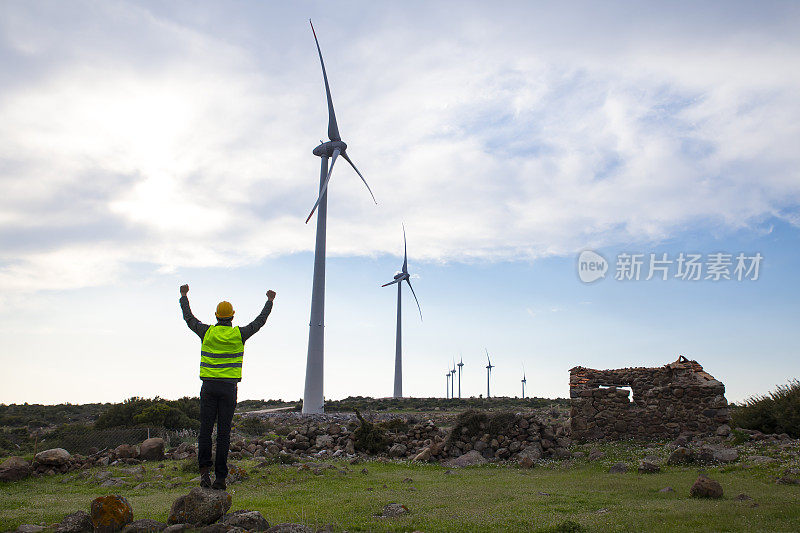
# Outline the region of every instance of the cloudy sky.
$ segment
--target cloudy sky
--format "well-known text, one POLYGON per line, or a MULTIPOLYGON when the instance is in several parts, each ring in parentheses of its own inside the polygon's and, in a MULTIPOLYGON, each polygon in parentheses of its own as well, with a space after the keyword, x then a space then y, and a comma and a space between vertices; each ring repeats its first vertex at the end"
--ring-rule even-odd
POLYGON ((233 301, 239 324, 258 314, 268 287, 279 292, 268 326, 248 343, 240 398, 300 398, 303 391, 316 218, 304 225, 318 186, 319 160, 310 153, 327 131, 324 89, 308 18, 313 18, 325 57, 342 138, 379 201, 376 207, 352 168, 337 164, 329 193, 325 395, 330 398, 391 394, 396 292, 380 288, 402 264, 402 223, 425 322, 409 311, 404 318, 405 393, 417 396, 444 395, 444 372, 454 357, 464 356, 464 395, 485 394, 484 348, 494 355, 493 394, 518 395, 524 365, 530 395, 566 397, 569 367, 659 366, 686 354, 726 383, 731 401, 762 393, 800 374, 798 347, 800 208, 800 6, 791 2, 585 2, 543 3, 418 2, 243 2, 6 1, 0 4, 0 354, 6 371, 0 378, 0 403, 118 401, 134 395, 172 398, 197 394, 197 339, 180 320, 177 286, 188 282, 193 310, 208 323, 218 300, 233 301), (679 254, 699 254, 706 266, 714 253, 731 254, 730 280, 676 278, 679 254), (595 250, 609 261, 606 278, 582 284, 575 265, 580 250, 595 250), (643 254, 642 279, 614 280, 621 254, 643 254), (763 256, 757 273, 738 281, 734 270, 738 253, 763 256), (650 253, 673 260, 667 279, 646 279, 650 253))

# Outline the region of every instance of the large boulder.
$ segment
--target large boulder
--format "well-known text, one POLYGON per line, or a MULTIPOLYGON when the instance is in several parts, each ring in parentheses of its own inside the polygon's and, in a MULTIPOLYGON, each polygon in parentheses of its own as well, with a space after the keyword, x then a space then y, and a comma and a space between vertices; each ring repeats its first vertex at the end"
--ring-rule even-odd
POLYGON ((60 466, 66 464, 71 457, 69 452, 62 448, 55 448, 40 452, 35 455, 35 461, 43 465, 56 466, 60 466))
POLYGON ((232 513, 227 514, 221 519, 221 523, 233 527, 238 527, 248 531, 265 531, 269 529, 269 525, 267 521, 259 511, 239 510, 232 513))
POLYGON ((139 449, 139 457, 144 460, 158 461, 163 460, 164 456, 165 442, 162 438, 156 437, 147 439, 140 444, 139 449))
POLYGON ((55 533, 86 533, 91 532, 95 529, 90 514, 81 510, 66 516, 55 528, 55 533))
POLYGON ((122 530, 125 526, 133 521, 133 511, 127 499, 118 495, 110 495, 97 498, 90 503, 91 518, 94 528, 97 533, 114 533, 122 530))
POLYGON ((17 481, 31 475, 32 471, 30 463, 21 457, 13 456, 5 460, 0 466, 0 481, 17 481))
POLYGON ((167 526, 167 524, 150 519, 139 519, 129 524, 124 528, 123 533, 158 533, 164 530, 167 526))
POLYGON ((488 462, 478 451, 472 450, 462 455, 447 462, 447 466, 454 467, 460 467, 484 464, 488 462))
POLYGON ((228 492, 199 487, 194 487, 187 495, 181 496, 173 502, 168 520, 168 524, 182 524, 186 523, 200 525, 209 525, 220 519, 229 509, 232 503, 232 498, 228 492))
POLYGON ((690 489, 690 496, 700 498, 721 498, 723 495, 723 490, 721 486, 718 482, 707 477, 701 473, 690 489))

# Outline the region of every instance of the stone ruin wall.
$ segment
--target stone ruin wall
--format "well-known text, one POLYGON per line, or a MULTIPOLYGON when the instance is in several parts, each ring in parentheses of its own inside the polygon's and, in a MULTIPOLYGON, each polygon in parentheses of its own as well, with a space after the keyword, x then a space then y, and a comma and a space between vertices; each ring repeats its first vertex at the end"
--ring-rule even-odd
POLYGON ((681 356, 676 362, 657 368, 638 367, 609 370, 597 370, 581 367, 570 369, 571 437, 575 440, 597 440, 673 438, 684 432, 706 433, 713 432, 720 426, 729 423, 730 415, 724 385, 703 370, 702 366, 681 356), (630 387, 633 393, 633 402, 629 390, 616 387, 630 387))

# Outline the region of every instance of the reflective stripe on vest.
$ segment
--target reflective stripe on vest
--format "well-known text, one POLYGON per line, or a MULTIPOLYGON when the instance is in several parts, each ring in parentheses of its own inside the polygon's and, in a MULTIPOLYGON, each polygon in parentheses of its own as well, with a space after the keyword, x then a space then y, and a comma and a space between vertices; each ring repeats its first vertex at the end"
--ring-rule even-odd
POLYGON ((200 373, 200 378, 226 378, 241 379, 243 358, 243 344, 239 327, 214 325, 209 328, 204 336, 201 348, 200 373))

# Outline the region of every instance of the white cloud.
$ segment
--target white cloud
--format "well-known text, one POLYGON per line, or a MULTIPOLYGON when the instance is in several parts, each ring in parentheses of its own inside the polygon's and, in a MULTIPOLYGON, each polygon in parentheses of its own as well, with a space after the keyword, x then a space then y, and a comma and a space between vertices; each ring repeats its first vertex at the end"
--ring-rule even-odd
MULTIPOLYGON (((398 226, 404 220, 418 258, 436 260, 532 258, 622 242, 653 241, 675 236, 688 227, 741 228, 776 216, 797 225, 800 198, 798 64, 800 48, 782 21, 733 19, 702 26, 713 13, 668 17, 654 25, 651 15, 632 13, 623 20, 608 13, 541 12, 525 3, 515 9, 530 13, 479 13, 473 5, 457 15, 433 8, 424 22, 411 16, 381 17, 349 34, 333 19, 318 24, 341 129, 351 156, 373 188, 380 204, 376 209, 355 173, 343 162, 337 164, 329 199, 329 253, 339 255, 397 253, 398 226)), ((240 40, 123 2, 83 5, 59 16, 57 7, 5 4, 2 27, 3 70, 15 80, 0 91, 0 184, 0 221, 8 231, 95 227, 89 239, 70 235, 20 247, 9 237, 0 251, 0 287, 7 291, 106 284, 125 272, 125 264, 147 262, 164 271, 183 266, 236 265, 313 248, 313 224, 301 223, 313 204, 319 163, 309 152, 325 129, 324 92, 303 12, 286 18, 287 30, 240 40), (111 219, 126 229, 122 236, 103 234, 111 219), (81 266, 98 274, 80 277, 81 266)))

